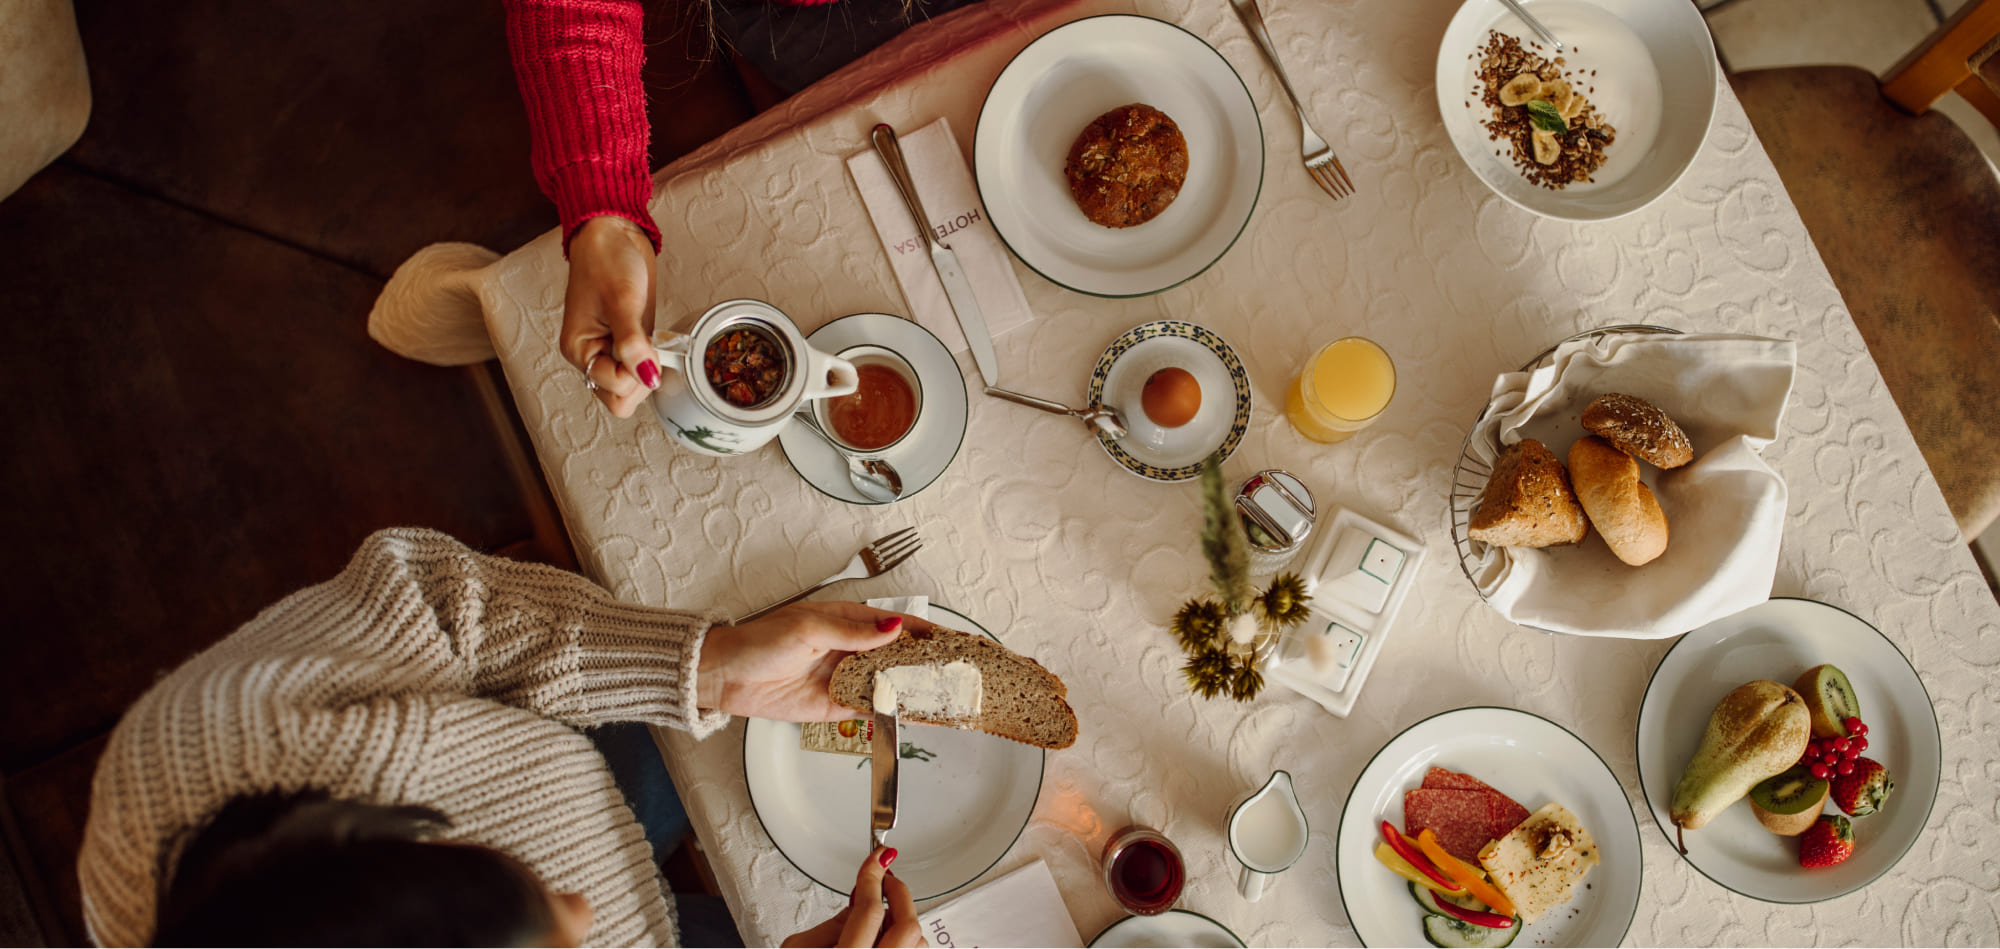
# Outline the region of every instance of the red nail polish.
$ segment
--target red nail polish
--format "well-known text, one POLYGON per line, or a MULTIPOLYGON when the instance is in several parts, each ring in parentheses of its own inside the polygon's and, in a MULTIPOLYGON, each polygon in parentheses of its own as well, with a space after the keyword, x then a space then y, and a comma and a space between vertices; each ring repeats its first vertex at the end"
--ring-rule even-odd
POLYGON ((886 848, 880 857, 880 863, 885 868, 889 867, 892 862, 896 859, 898 852, 895 848, 886 848))
POLYGON ((875 624, 876 629, 880 632, 889 632, 897 629, 900 625, 902 621, 900 616, 889 616, 878 619, 875 624))
POLYGON ((657 366, 651 359, 640 363, 637 370, 639 376, 644 384, 650 388, 657 389, 660 383, 660 374, 657 366))

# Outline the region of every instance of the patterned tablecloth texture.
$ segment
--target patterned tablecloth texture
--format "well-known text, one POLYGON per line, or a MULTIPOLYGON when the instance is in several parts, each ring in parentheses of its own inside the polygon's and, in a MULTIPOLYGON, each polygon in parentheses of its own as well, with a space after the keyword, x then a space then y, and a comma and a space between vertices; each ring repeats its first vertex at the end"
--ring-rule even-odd
MULTIPOLYGON (((1276 44, 1359 188, 1356 197, 1332 202, 1299 169, 1297 127, 1277 83, 1226 4, 1212 0, 995 0, 931 24, 659 173, 652 207, 664 233, 660 323, 669 327, 728 297, 774 302, 808 330, 845 313, 907 309, 844 163, 879 120, 908 130, 946 115, 969 150, 983 91, 1015 52, 1052 27, 1090 13, 1136 12, 1176 22, 1215 45, 1250 85, 1268 140, 1264 189, 1246 233, 1217 267, 1154 297, 1107 301, 1069 292, 1015 264, 1038 320, 998 341, 1005 379, 1016 388, 1076 400, 1100 349, 1125 328, 1162 317, 1195 320, 1224 334, 1247 364, 1257 401, 1248 436, 1225 471, 1237 481, 1263 466, 1289 468, 1324 498, 1417 535, 1433 553, 1350 719, 1276 688, 1252 704, 1192 699, 1180 682, 1180 652, 1163 627, 1175 607, 1204 586, 1195 485, 1147 484, 1117 469, 1073 421, 975 396, 964 448, 937 485, 892 508, 858 508, 829 499, 796 477, 775 446, 724 461, 675 449, 648 410, 622 421, 599 409, 555 348, 566 269, 553 231, 481 272, 476 290, 515 397, 588 572, 625 600, 734 614, 790 592, 844 562, 860 541, 914 523, 927 547, 891 577, 837 588, 843 598, 920 592, 972 616, 1064 678, 1083 728, 1076 747, 1052 755, 1033 823, 990 877, 1044 857, 1086 937, 1122 915, 1097 881, 1094 860, 1107 835, 1132 820, 1164 829, 1189 859, 1184 905, 1217 918, 1253 945, 1352 944, 1330 856, 1343 799, 1368 756, 1402 728, 1440 710, 1476 703, 1520 707, 1569 727, 1605 757, 1644 816, 1633 746, 1640 695, 1668 643, 1559 638, 1512 627, 1478 599, 1453 562, 1446 511, 1454 460, 1495 376, 1581 328, 1632 322, 1796 338, 1800 365, 1783 435, 1766 453, 1791 487, 1787 528, 1773 594, 1824 599, 1882 628, 1920 671, 1944 733, 1942 789, 1923 837, 1893 872, 1857 895, 1819 905, 1771 906, 1726 892, 1679 859, 1656 829, 1643 826, 1645 893, 1626 941, 1635 944, 2000 944, 2000 612, 1771 163, 1725 83, 1707 145, 1677 188, 1646 210, 1609 223, 1574 225, 1539 219, 1496 198, 1464 167, 1441 128, 1432 86, 1436 49, 1455 0, 1384 3, 1271 2, 1265 12, 1276 44), (1325 448, 1298 437, 1276 409, 1313 344, 1349 333, 1378 339, 1397 359, 1401 387, 1382 421, 1347 444, 1325 448), (1238 899, 1220 827, 1227 804, 1277 766, 1295 775, 1314 830, 1309 855, 1256 904, 1238 899)), ((739 722, 705 742, 670 739, 672 772, 746 938, 769 945, 845 904, 792 868, 761 829, 746 793, 739 722)))

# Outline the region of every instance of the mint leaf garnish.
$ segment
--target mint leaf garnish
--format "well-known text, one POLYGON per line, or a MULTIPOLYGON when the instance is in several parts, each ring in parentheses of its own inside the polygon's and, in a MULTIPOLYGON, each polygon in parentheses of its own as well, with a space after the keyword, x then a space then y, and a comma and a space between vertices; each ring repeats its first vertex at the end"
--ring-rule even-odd
POLYGON ((1532 123, 1537 129, 1550 132, 1563 132, 1568 130, 1568 125, 1558 109, 1547 100, 1535 99, 1526 104, 1532 123))

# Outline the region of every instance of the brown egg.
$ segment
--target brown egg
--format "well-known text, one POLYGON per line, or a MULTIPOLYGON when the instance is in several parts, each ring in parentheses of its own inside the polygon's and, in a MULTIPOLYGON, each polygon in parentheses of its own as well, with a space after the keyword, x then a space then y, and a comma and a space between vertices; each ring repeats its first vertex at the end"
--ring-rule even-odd
POLYGON ((1201 402, 1201 391, 1197 380, 1186 370, 1176 367, 1169 367, 1156 372, 1148 378, 1142 391, 1141 403, 1144 412, 1151 421, 1165 428, 1176 428, 1192 420, 1199 410, 1201 402))

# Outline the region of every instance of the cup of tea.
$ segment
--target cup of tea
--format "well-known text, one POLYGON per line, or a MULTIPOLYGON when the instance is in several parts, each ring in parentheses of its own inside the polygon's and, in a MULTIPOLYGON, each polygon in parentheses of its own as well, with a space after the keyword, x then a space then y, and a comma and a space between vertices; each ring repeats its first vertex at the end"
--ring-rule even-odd
POLYGON ((1134 825, 1117 832, 1107 842, 1101 858, 1101 869, 1104 881, 1113 898, 1126 910, 1136 915, 1157 915, 1171 908, 1181 894, 1185 881, 1185 866, 1179 851, 1164 835, 1148 827, 1134 825))
POLYGON ((844 349, 835 356, 855 366, 857 381, 854 392, 814 402, 813 410, 822 430, 854 455, 869 456, 885 452, 904 441, 915 428, 922 410, 923 392, 920 378, 911 364, 895 350, 866 343, 844 349))

